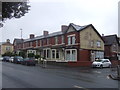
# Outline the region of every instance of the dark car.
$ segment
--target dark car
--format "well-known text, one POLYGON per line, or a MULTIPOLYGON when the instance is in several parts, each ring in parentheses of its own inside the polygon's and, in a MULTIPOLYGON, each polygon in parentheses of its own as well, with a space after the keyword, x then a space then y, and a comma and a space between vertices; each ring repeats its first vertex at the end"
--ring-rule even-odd
POLYGON ((21 64, 22 60, 23 62, 23 57, 19 56, 15 56, 13 59, 13 63, 21 64))
POLYGON ((34 65, 35 67, 36 63, 36 62, 34 58, 27 58, 23 59, 23 62, 21 64, 29 66, 27 65, 34 65))
POLYGON ((11 57, 7 56, 4 56, 2 61, 9 62, 9 58, 11 57))

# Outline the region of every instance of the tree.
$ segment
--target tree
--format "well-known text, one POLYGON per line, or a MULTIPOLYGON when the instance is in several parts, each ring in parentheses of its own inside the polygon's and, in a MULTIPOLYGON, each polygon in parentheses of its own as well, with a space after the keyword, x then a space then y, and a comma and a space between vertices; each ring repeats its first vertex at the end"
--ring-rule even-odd
POLYGON ((21 55, 24 59, 26 56, 26 55, 24 51, 20 51, 19 54, 20 57, 21 55))
POLYGON ((40 58, 40 55, 35 55, 36 60, 37 59, 40 58))
POLYGON ((29 8, 30 6, 28 2, 27 1, 25 2, 2 2, 2 11, 1 10, 0 12, 2 12, 2 22, 3 21, 7 20, 5 19, 18 18, 22 18, 20 17, 25 16, 26 12, 27 14, 30 9, 29 8))
POLYGON ((30 58, 34 57, 35 56, 34 53, 29 53, 28 56, 30 58))
POLYGON ((13 56, 13 53, 11 52, 7 52, 2 55, 3 56, 13 56))

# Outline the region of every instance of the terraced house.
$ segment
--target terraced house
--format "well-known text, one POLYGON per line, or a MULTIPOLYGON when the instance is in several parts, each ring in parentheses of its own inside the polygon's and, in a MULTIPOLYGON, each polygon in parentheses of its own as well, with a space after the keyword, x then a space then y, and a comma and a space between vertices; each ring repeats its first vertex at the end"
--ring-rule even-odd
POLYGON ((48 61, 55 61, 61 63, 59 62, 64 62, 69 65, 74 66, 87 66, 91 65, 91 62, 95 60, 97 58, 104 58, 104 42, 101 36, 98 32, 94 27, 92 24, 87 25, 83 26, 76 25, 72 23, 71 22, 68 26, 64 25, 61 26, 61 31, 53 33, 48 34, 50 33, 47 31, 43 31, 43 35, 34 37, 36 36, 34 34, 30 34, 30 38, 22 40, 24 41, 22 42, 18 42, 15 38, 14 43, 14 47, 16 52, 22 51, 26 52, 26 56, 29 53, 39 54, 40 55, 46 59, 48 61))

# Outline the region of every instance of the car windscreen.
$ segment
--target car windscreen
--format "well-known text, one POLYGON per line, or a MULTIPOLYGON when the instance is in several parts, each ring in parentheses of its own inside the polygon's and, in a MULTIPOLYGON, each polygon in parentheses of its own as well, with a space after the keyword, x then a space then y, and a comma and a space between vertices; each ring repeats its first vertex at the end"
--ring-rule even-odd
POLYGON ((19 59, 24 59, 21 57, 16 57, 19 59))
POLYGON ((102 62, 104 60, 99 60, 101 59, 94 61, 96 62, 102 62))

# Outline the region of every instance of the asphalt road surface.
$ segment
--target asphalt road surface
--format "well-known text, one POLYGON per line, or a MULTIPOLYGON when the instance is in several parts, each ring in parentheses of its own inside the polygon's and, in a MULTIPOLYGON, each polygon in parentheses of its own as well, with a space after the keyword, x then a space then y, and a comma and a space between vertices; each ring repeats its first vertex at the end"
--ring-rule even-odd
POLYGON ((85 90, 89 90, 84 88, 119 88, 120 86, 120 82, 116 80, 112 80, 112 79, 108 77, 108 74, 112 73, 110 69, 110 68, 99 69, 85 68, 77 68, 59 67, 53 66, 51 67, 43 68, 38 65, 36 66, 28 66, 17 64, 15 64, 7 62, 0 62, 0 67, 2 64, 2 73, 0 70, 0 77, 2 74, 2 88, 82 88, 85 90))

